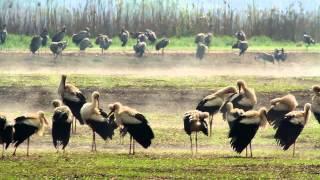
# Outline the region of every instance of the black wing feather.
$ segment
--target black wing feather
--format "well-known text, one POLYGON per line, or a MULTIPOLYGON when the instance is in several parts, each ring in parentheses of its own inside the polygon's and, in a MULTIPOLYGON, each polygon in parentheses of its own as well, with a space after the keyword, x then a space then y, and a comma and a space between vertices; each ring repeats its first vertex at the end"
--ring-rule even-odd
POLYGON ((279 146, 280 146, 285 150, 289 149, 289 148, 296 140, 302 131, 304 127, 303 125, 299 124, 298 125, 296 124, 291 123, 290 120, 293 117, 286 116, 280 123, 279 128, 278 128, 274 137, 276 140, 279 146))

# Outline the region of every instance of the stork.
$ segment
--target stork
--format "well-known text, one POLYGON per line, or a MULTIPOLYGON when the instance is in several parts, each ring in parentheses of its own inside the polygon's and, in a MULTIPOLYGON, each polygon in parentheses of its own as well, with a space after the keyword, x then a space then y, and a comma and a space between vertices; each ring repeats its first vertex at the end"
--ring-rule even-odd
POLYGON ((122 47, 126 46, 126 45, 128 41, 130 36, 129 31, 125 30, 127 29, 122 28, 119 34, 120 41, 123 43, 121 45, 122 47))
POLYGON ((62 55, 62 51, 67 47, 67 43, 66 41, 62 41, 60 42, 52 42, 50 46, 50 49, 53 54, 55 59, 60 55, 60 56, 62 55))
POLYGON ((184 124, 184 129, 187 135, 189 135, 190 139, 191 148, 191 152, 193 155, 193 150, 192 135, 191 137, 192 132, 195 132, 195 136, 196 154, 198 151, 198 132, 203 132, 207 137, 208 135, 208 126, 206 121, 204 120, 209 117, 209 113, 207 112, 202 112, 197 110, 193 110, 185 113, 183 118, 184 124))
POLYGON ((228 95, 234 94, 237 92, 236 88, 230 86, 221 89, 214 93, 203 98, 198 104, 196 108, 198 110, 204 112, 208 112, 210 116, 209 119, 209 134, 211 137, 212 133, 212 127, 213 117, 219 110, 223 104, 224 101, 227 96, 228 98, 228 95))
POLYGON ((64 25, 61 30, 62 31, 57 32, 52 38, 52 42, 59 42, 63 40, 66 34, 66 28, 64 25))
POLYGON ((57 153, 59 150, 59 145, 62 145, 62 150, 64 151, 69 142, 70 137, 71 127, 73 116, 72 118, 72 113, 68 106, 62 105, 62 102, 59 100, 54 100, 52 103, 54 110, 52 120, 52 138, 54 147, 57 149, 57 153))
POLYGON ((112 139, 113 135, 114 135, 114 131, 117 127, 113 119, 109 118, 111 114, 111 112, 109 115, 102 110, 99 106, 99 100, 100 96, 99 92, 96 91, 92 93, 92 98, 91 102, 89 102, 83 105, 80 112, 83 120, 92 130, 92 146, 91 151, 97 151, 96 148, 96 143, 95 134, 97 133, 103 140, 112 139))
POLYGON ((320 123, 320 86, 319 86, 316 85, 312 87, 312 90, 314 94, 312 98, 312 103, 311 110, 313 113, 317 121, 320 123))
POLYGON ((114 111, 116 125, 117 124, 120 128, 125 128, 128 132, 130 135, 130 141, 129 154, 135 154, 135 145, 134 141, 137 141, 142 147, 147 148, 151 145, 152 141, 153 138, 154 140, 154 134, 145 116, 136 110, 129 107, 125 106, 118 102, 117 102, 113 104, 109 104, 109 108, 113 113, 114 111))
POLYGON ((158 42, 156 43, 156 47, 155 45, 157 51, 160 51, 158 50, 162 49, 162 55, 164 55, 164 49, 169 45, 170 41, 169 39, 165 38, 162 39, 158 42))
POLYGON ((85 38, 89 38, 90 36, 90 30, 87 26, 85 29, 86 30, 83 30, 77 33, 78 34, 73 34, 72 37, 72 42, 76 44, 77 45, 79 45, 81 41, 85 38))
POLYGON ((13 142, 15 149, 13 153, 13 157, 14 156, 16 155, 16 151, 19 145, 25 141, 27 138, 27 156, 29 156, 29 150, 30 138, 32 135, 37 133, 39 136, 43 136, 45 129, 45 128, 48 124, 47 118, 46 120, 43 110, 36 113, 38 114, 31 115, 27 115, 18 117, 15 120, 14 129, 14 133, 13 142))
MULTIPOLYGON (((62 74, 60 84, 58 89, 58 93, 60 96, 64 104, 69 107, 74 117, 79 121, 82 126, 84 123, 80 114, 80 111, 82 107, 86 102, 86 99, 83 94, 78 88, 71 84, 66 84, 66 80, 67 76, 62 74)), ((76 121, 74 121, 74 132, 76 132, 76 121)))
POLYGON ((304 106, 304 110, 302 111, 292 111, 285 115, 283 119, 281 120, 278 128, 274 137, 276 140, 279 146, 280 146, 284 149, 282 150, 288 150, 292 144, 293 146, 293 158, 295 155, 295 147, 296 141, 298 137, 301 133, 305 126, 310 116, 310 112, 311 104, 307 103, 304 106))
POLYGON ((0 145, 1 143, 3 147, 2 150, 2 158, 4 158, 4 157, 5 148, 6 150, 9 146, 11 142, 12 144, 13 138, 13 134, 14 130, 13 125, 10 124, 7 119, 4 115, 0 115, 0 145))
POLYGON ((201 43, 198 43, 196 51, 196 58, 199 58, 197 59, 201 60, 204 58, 206 51, 207 53, 208 48, 205 44, 201 43))
POLYGON ((270 101, 271 105, 271 106, 268 112, 267 113, 267 118, 269 123, 276 129, 279 127, 280 122, 284 117, 286 114, 294 110, 295 110, 298 105, 298 103, 296 99, 292 94, 289 94, 282 97, 273 99, 270 101))
POLYGON ((250 157, 253 157, 252 152, 251 142, 254 137, 256 134, 259 128, 265 126, 267 122, 266 115, 267 110, 263 107, 258 110, 259 111, 251 110, 246 112, 238 118, 233 121, 229 132, 229 138, 231 138, 230 142, 231 146, 237 153, 241 153, 249 144, 250 146, 251 152, 250 157))
POLYGON ((42 44, 42 38, 39 36, 37 35, 32 38, 32 39, 29 47, 31 52, 33 53, 31 54, 35 54, 35 52, 39 50, 42 44))

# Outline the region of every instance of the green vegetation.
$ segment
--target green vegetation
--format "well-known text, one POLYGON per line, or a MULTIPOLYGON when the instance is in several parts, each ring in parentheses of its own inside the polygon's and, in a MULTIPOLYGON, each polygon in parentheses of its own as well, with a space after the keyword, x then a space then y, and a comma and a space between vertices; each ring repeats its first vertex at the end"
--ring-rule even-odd
MULTIPOLYGON (((320 81, 320 77, 308 77, 280 78, 272 77, 238 76, 205 76, 201 77, 197 76, 177 77, 163 76, 145 76, 123 75, 85 75, 75 74, 69 76, 69 81, 82 88, 88 87, 107 88, 146 88, 144 89, 152 88, 159 89, 163 88, 182 89, 215 89, 233 84, 239 79, 243 79, 258 92, 282 92, 304 90, 309 90, 312 86, 320 81)), ((1 74, 0 79, 0 86, 7 86, 5 87, 16 86, 18 87, 31 86, 56 87, 60 80, 60 76, 53 74, 1 74)))
POLYGON ((309 159, 271 158, 259 158, 249 159, 233 157, 218 158, 213 155, 209 155, 196 157, 192 157, 188 154, 175 155, 161 154, 163 155, 145 154, 138 154, 134 156, 130 156, 122 154, 111 154, 99 153, 95 154, 89 153, 75 153, 64 155, 60 155, 49 153, 42 153, 28 158, 11 158, 0 161, 0 174, 2 178, 9 179, 21 178, 28 179, 37 177, 39 179, 79 179, 114 178, 127 179, 135 178, 139 179, 143 178, 147 179, 151 178, 168 179, 176 178, 191 179, 234 178, 248 178, 252 179, 263 178, 280 179, 284 178, 289 179, 312 179, 319 178, 319 168, 320 160, 314 159, 309 159))
MULTIPOLYGON (((296 43, 289 41, 275 41, 265 36, 261 36, 257 37, 252 37, 249 41, 250 46, 248 51, 266 51, 264 50, 272 51, 276 48, 285 48, 285 50, 298 51, 306 51, 307 49, 305 45, 301 42, 296 43)), ((5 44, 0 46, 0 50, 19 51, 28 51, 29 46, 31 41, 32 36, 19 35, 9 34, 8 40, 5 44)), ((170 44, 166 50, 171 51, 195 51, 194 36, 190 37, 174 37, 170 38, 170 44)), ((231 47, 234 42, 235 44, 235 38, 228 36, 219 36, 213 38, 212 44, 209 51, 231 51, 231 47)), ((131 39, 126 47, 121 47, 119 37, 113 37, 113 41, 111 46, 108 51, 114 51, 133 50, 133 46, 137 40, 131 39)), ((69 43, 66 51, 78 51, 79 49, 72 41, 69 36, 64 39, 69 43)), ((93 48, 88 48, 87 51, 100 51, 99 46, 94 43, 94 37, 92 37, 93 48)), ((309 52, 319 51, 320 44, 319 45, 311 46, 308 49, 309 52)), ((150 44, 148 48, 150 50, 155 50, 150 44)))

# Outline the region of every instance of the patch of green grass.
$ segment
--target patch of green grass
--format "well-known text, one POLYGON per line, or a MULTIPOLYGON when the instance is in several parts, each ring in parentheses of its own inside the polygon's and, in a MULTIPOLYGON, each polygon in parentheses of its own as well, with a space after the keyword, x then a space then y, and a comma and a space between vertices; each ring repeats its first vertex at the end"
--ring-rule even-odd
MULTIPOLYGON (((275 41, 265 36, 257 36, 249 39, 249 51, 261 51, 266 50, 271 51, 277 48, 285 48, 286 50, 301 51, 306 51, 307 49, 305 45, 301 42, 296 43, 288 41, 275 41)), ((0 46, 0 48, 11 50, 23 50, 27 51, 29 47, 31 40, 32 36, 9 34, 7 42, 3 45, 0 46)), ((194 37, 170 37, 170 44, 167 49, 173 51, 194 51, 196 47, 194 41, 194 37)), ((235 38, 230 36, 221 36, 213 38, 210 50, 226 51, 231 50, 231 46, 236 42, 235 38)), ((113 41, 111 46, 108 51, 113 51, 132 50, 133 45, 137 42, 135 39, 130 39, 126 47, 121 47, 121 43, 118 37, 113 37, 113 41)), ((72 42, 70 35, 64 38, 68 43, 67 50, 73 50, 75 51, 80 49, 72 42)), ((93 48, 88 48, 88 51, 100 51, 99 46, 94 43, 96 37, 91 37, 91 40, 94 46, 93 48)), ((308 48, 309 52, 312 51, 319 51, 320 45, 315 45, 308 48)), ((147 50, 154 50, 154 46, 149 45, 147 50)))
MULTIPOLYGON (((79 87, 83 88, 87 87, 106 88, 158 88, 191 89, 216 89, 230 85, 234 85, 237 79, 245 79, 250 87, 255 88, 256 92, 283 92, 305 90, 309 90, 311 86, 318 83, 320 79, 319 77, 307 77, 286 78, 245 76, 205 76, 201 77, 197 76, 173 77, 167 76, 145 76, 123 75, 89 75, 73 74, 68 77, 68 81, 75 84, 79 87)), ((0 79, 0 86, 16 86, 18 87, 29 86, 57 87, 60 81, 60 76, 52 74, 1 74, 0 79)))
POLYGON ((314 159, 305 159, 259 158, 249 159, 233 157, 220 158, 210 155, 202 157, 193 157, 188 154, 172 155, 161 155, 139 154, 132 156, 121 154, 113 154, 99 153, 95 154, 87 153, 75 153, 64 155, 60 155, 42 152, 38 155, 30 157, 11 158, 0 161, 0 177, 6 179, 31 179, 36 177, 41 179, 45 178, 68 179, 78 178, 82 179, 91 178, 89 179, 104 178, 117 178, 121 179, 136 178, 151 178, 168 179, 176 178, 189 179, 236 178, 240 179, 249 178, 295 178, 312 179, 319 178, 320 160, 314 159))

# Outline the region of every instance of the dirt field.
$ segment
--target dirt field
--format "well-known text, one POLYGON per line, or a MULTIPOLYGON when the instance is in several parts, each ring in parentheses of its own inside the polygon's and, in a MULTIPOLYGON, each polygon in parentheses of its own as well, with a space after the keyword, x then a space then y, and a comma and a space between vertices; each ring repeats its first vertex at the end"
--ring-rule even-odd
MULTIPOLYGON (((271 84, 278 78, 290 78, 289 82, 295 79, 295 85, 312 84, 319 84, 313 77, 320 76, 320 62, 318 62, 319 54, 306 54, 298 53, 290 54, 288 61, 279 65, 267 64, 254 60, 253 53, 241 58, 231 53, 224 54, 211 54, 204 60, 200 62, 191 56, 169 55, 164 56, 154 55, 140 59, 129 56, 116 55, 94 56, 90 55, 80 56, 64 56, 56 61, 50 56, 25 56, 25 54, 0 54, 0 73, 5 77, 18 75, 34 78, 34 82, 27 85, 22 83, 8 83, 2 78, 0 84, 0 110, 7 115, 9 119, 13 119, 18 115, 43 109, 50 120, 52 109, 50 102, 57 97, 58 80, 61 74, 67 74, 73 76, 81 75, 81 89, 88 99, 93 91, 98 90, 101 94, 101 105, 105 110, 109 103, 118 101, 135 108, 146 115, 155 133, 156 137, 151 148, 145 150, 137 145, 138 156, 135 160, 142 163, 146 161, 157 159, 167 159, 171 163, 178 161, 183 164, 183 159, 190 159, 190 167, 194 162, 198 163, 200 171, 207 171, 206 158, 228 169, 220 172, 222 177, 238 177, 236 176, 224 176, 234 170, 247 167, 253 175, 260 178, 260 167, 268 172, 268 166, 263 162, 268 161, 276 167, 283 169, 275 174, 270 173, 265 177, 294 177, 299 171, 300 164, 308 170, 301 177, 315 177, 320 170, 319 161, 309 165, 302 164, 318 157, 320 125, 312 118, 303 132, 297 143, 297 160, 291 158, 291 149, 284 153, 277 145, 273 138, 274 130, 270 127, 260 130, 253 142, 255 160, 256 166, 250 164, 249 160, 241 160, 237 154, 232 151, 227 138, 228 128, 226 123, 217 115, 214 122, 214 133, 212 137, 199 136, 200 154, 194 158, 190 157, 189 137, 183 132, 182 116, 184 112, 195 108, 200 99, 214 91, 217 87, 207 88, 185 87, 181 88, 179 84, 168 87, 164 85, 155 87, 150 86, 126 87, 103 88, 96 84, 92 86, 85 86, 86 76, 93 75, 97 76, 137 77, 137 82, 141 77, 145 83, 155 84, 163 82, 155 81, 155 77, 167 77, 173 79, 177 77, 187 77, 190 81, 205 76, 228 82, 230 77, 249 79, 263 90, 263 85, 271 84), (35 83, 41 80, 41 75, 57 77, 50 86, 42 86, 35 83), (289 165, 276 161, 280 156, 294 165, 289 165), (234 164, 222 164, 226 162, 220 157, 237 162, 234 164), (5 84, 14 84, 9 86, 5 84)), ((13 152, 11 147, 7 153, 7 159, 2 163, 8 163, 14 167, 17 161, 26 166, 31 162, 42 161, 47 164, 48 171, 55 167, 55 161, 64 162, 66 167, 71 166, 68 161, 79 161, 80 165, 82 160, 95 164, 95 158, 99 157, 106 162, 121 163, 128 150, 128 140, 126 136, 124 144, 119 144, 118 130, 112 141, 104 142, 98 137, 98 149, 99 153, 95 156, 90 154, 87 159, 83 156, 90 151, 91 139, 91 130, 86 126, 78 126, 77 134, 72 135, 66 156, 62 157, 54 155, 55 151, 52 145, 49 126, 44 137, 33 136, 31 140, 31 148, 32 160, 25 158, 25 143, 18 151, 18 158, 8 156, 13 152)), ((287 94, 279 89, 274 88, 265 92, 257 91, 258 103, 257 107, 268 106, 270 99, 287 94)), ((309 87, 296 91, 288 91, 296 96, 300 110, 305 102, 310 102, 312 94, 309 87)), ((170 178, 171 170, 163 170, 161 162, 155 167, 151 161, 146 170, 155 171, 159 166, 159 171, 163 171, 164 175, 149 173, 146 177, 170 178)), ((84 174, 71 172, 64 175, 50 174, 54 177, 70 178, 93 177, 89 174, 84 174)), ((126 177, 140 177, 141 170, 131 171, 125 168, 126 177)), ((91 174, 99 172, 95 168, 103 166, 93 165, 91 174)), ((117 177, 117 172, 111 172, 107 177, 117 177)), ((107 174, 101 173, 94 176, 102 178, 107 174)), ((183 171, 177 167, 181 173, 180 178, 185 178, 183 171)), ((24 174, 25 178, 30 178, 30 174, 24 174)), ((276 172, 276 169, 269 169, 270 172, 276 172)), ((202 177, 199 173, 193 177, 202 177)), ((136 167, 133 161, 131 167, 136 167)), ((72 82, 77 85, 77 81, 72 82)), ((239 175, 243 176, 239 170, 239 175)), ((211 172, 217 171, 210 169, 211 172)))

